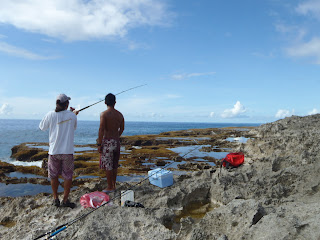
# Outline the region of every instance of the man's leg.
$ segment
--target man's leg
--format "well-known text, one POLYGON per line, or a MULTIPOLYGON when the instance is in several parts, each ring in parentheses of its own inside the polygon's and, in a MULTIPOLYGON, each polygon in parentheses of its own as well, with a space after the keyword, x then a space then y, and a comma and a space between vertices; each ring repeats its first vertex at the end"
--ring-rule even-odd
POLYGON ((75 204, 70 202, 68 198, 72 184, 72 180, 74 167, 74 163, 73 154, 62 154, 61 158, 63 159, 62 162, 62 176, 64 179, 64 195, 62 205, 62 207, 68 207, 73 208, 76 206, 75 204))
POLYGON ((119 166, 120 152, 120 140, 118 140, 117 143, 117 148, 114 152, 113 157, 113 170, 112 168, 113 174, 113 189, 116 189, 116 185, 117 171, 119 166))
POLYGON ((112 170, 113 172, 113 180, 112 178, 113 182, 113 186, 112 184, 114 190, 115 188, 116 190, 116 184, 117 172, 117 168, 116 168, 112 170))
POLYGON ((106 170, 107 185, 107 189, 105 190, 112 190, 114 189, 113 178, 114 180, 113 174, 114 176, 113 170, 106 170))
POLYGON ((53 198, 56 200, 58 200, 58 195, 59 179, 58 181, 59 174, 61 171, 61 162, 57 159, 55 155, 49 155, 48 158, 48 176, 51 180, 51 185, 53 193, 53 198))
POLYGON ((102 147, 102 152, 100 156, 100 168, 105 168, 107 180, 107 191, 114 190, 115 190, 116 184, 117 169, 115 169, 115 163, 118 164, 119 157, 120 155, 120 146, 118 142, 115 145, 114 139, 109 139, 102 147), (107 169, 111 169, 112 170, 107 170, 107 169))
POLYGON ((53 195, 54 199, 58 199, 58 190, 59 184, 58 177, 56 178, 52 178, 51 181, 51 185, 53 193, 53 195))
POLYGON ((64 195, 63 202, 67 202, 70 191, 72 184, 72 179, 70 180, 65 180, 64 183, 64 195))

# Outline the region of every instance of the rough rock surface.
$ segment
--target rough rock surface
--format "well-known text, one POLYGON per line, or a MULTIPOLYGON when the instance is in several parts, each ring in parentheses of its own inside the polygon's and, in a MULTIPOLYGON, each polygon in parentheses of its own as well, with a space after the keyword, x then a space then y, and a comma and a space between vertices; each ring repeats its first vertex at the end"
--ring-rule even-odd
MULTIPOLYGON (((175 184, 162 189, 150 184, 147 180, 140 185, 134 186, 135 200, 143 204, 146 208, 132 208, 120 207, 117 193, 113 195, 113 206, 105 206, 96 210, 84 218, 76 222, 58 234, 58 239, 202 239, 230 240, 247 239, 309 239, 320 240, 320 133, 320 114, 304 117, 295 116, 263 125, 251 131, 256 137, 244 144, 240 144, 234 151, 243 151, 245 155, 245 165, 229 170, 203 170, 183 176, 174 176, 175 184), (214 203, 216 207, 208 210, 200 221, 189 217, 180 218, 180 223, 175 222, 176 213, 193 202, 204 203, 214 203)), ((0 224, 0 239, 32 239, 60 225, 71 221, 92 210, 82 208, 79 203, 76 209, 58 208, 51 206, 52 196, 44 194, 40 194, 34 197, 0 198, 0 224)), ((93 179, 91 182, 71 193, 73 200, 78 200, 84 193, 103 189, 105 183, 93 179)), ((126 183, 120 184, 119 190, 131 187, 126 183)))

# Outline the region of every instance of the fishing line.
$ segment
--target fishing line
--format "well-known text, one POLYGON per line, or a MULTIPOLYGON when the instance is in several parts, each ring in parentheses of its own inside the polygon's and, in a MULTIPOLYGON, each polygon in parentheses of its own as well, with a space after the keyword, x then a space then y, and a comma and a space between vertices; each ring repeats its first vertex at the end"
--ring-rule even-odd
MULTIPOLYGON (((129 188, 123 191, 126 191, 112 198, 108 201, 88 212, 82 215, 67 223, 61 225, 48 232, 47 232, 36 238, 33 240, 37 240, 42 238, 50 234, 50 236, 46 239, 50 239, 67 228, 72 225, 76 222, 94 212, 95 211, 111 202, 113 200, 115 200, 129 193, 130 192, 127 191, 136 189, 138 185, 150 178, 152 176, 160 172, 166 168, 167 168, 172 164, 176 162, 174 161, 155 172, 149 176, 143 179, 139 182, 129 188)), ((181 157, 183 158, 190 153, 203 146, 199 145, 189 151, 182 156, 181 157)), ((193 141, 195 141, 198 145, 198 143, 194 138, 193 141)))
MULTIPOLYGON (((148 84, 145 84, 141 85, 134 87, 128 89, 120 92, 114 95, 118 95, 131 90, 137 88, 147 85, 148 84)), ((97 102, 83 108, 79 110, 79 112, 88 108, 105 100, 104 98, 103 100, 101 100, 97 102)))

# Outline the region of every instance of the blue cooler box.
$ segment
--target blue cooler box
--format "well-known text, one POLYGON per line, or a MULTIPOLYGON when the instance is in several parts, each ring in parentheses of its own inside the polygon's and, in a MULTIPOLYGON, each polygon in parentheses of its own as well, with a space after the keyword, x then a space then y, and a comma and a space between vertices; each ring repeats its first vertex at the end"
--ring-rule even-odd
POLYGON ((173 176, 172 172, 164 169, 159 168, 152 170, 148 171, 148 174, 150 183, 159 187, 162 188, 169 186, 171 186, 173 183, 173 176))

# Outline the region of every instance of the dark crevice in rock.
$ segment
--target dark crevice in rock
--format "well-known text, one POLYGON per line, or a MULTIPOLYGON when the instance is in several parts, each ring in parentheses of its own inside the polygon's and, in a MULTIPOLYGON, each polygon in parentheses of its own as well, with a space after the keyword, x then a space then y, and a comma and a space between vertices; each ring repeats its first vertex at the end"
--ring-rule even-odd
POLYGON ((258 223, 262 218, 262 217, 266 215, 266 212, 263 207, 260 207, 257 212, 254 216, 252 220, 252 225, 254 225, 258 223))

